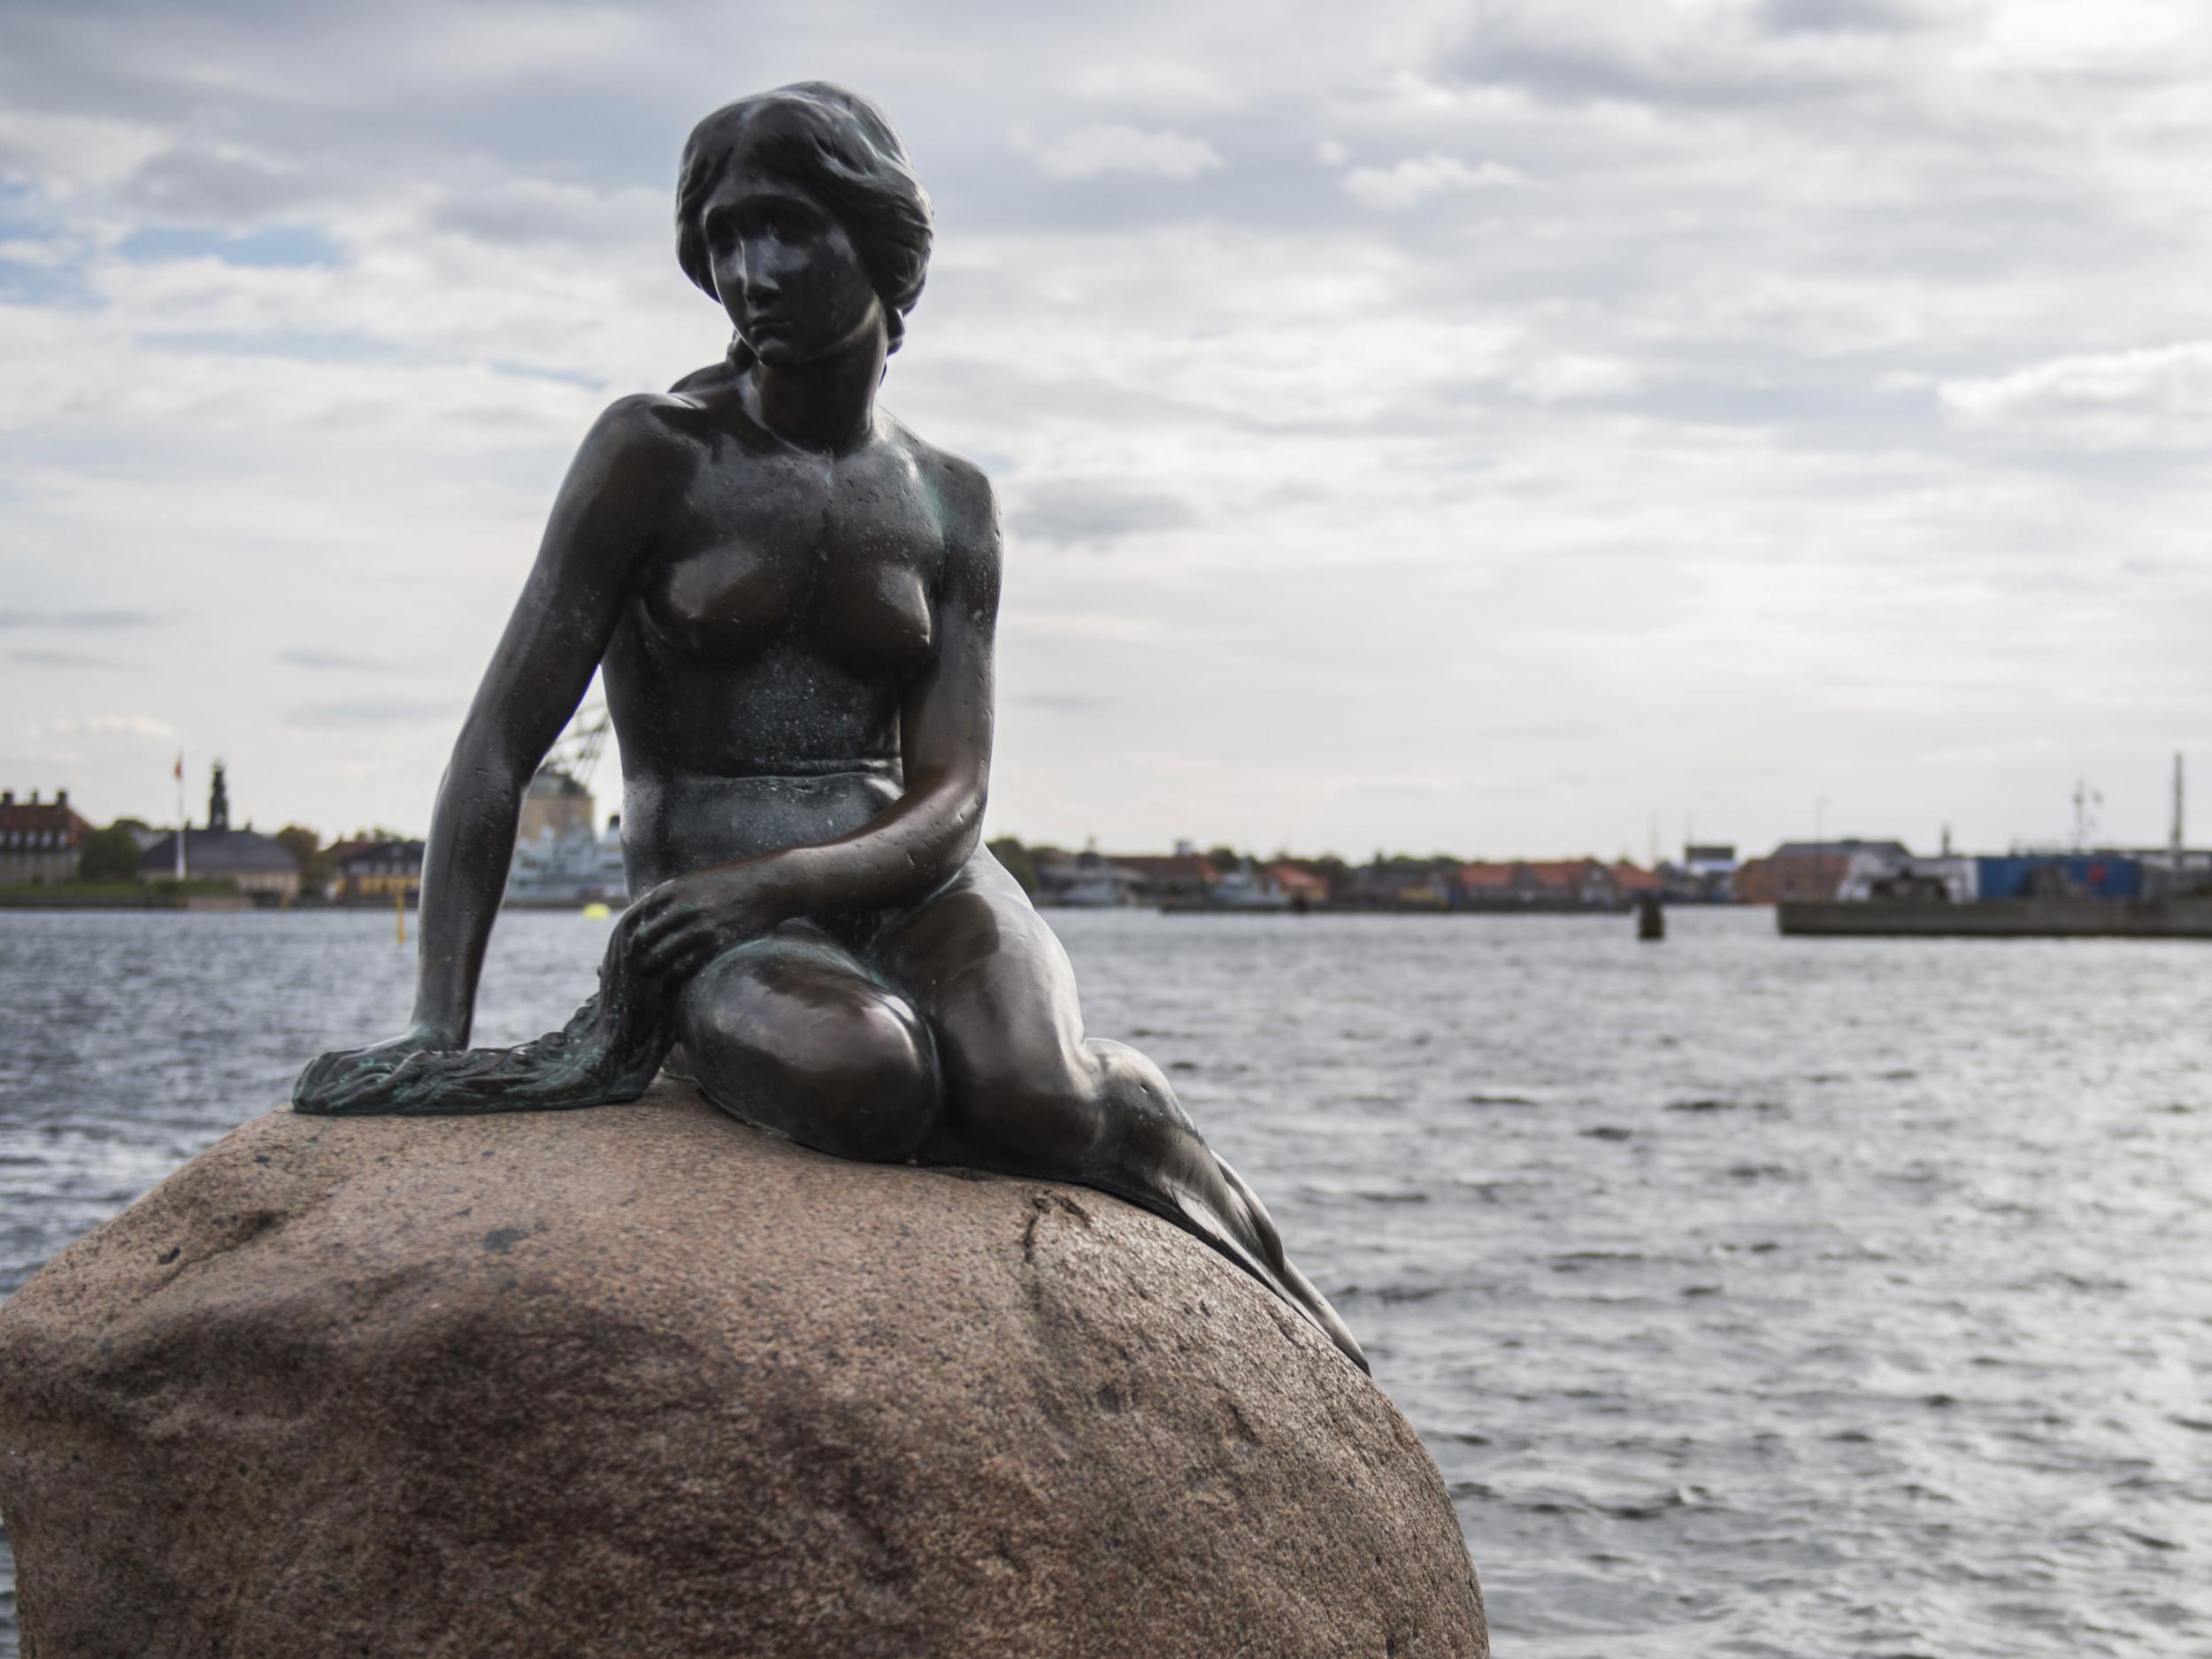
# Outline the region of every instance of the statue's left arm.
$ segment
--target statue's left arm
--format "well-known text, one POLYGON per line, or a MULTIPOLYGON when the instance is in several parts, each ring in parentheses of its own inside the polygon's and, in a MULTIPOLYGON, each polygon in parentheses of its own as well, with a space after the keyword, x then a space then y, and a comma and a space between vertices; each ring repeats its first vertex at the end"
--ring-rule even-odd
POLYGON ((987 479, 967 464, 952 460, 945 491, 952 534, 935 596, 932 656, 902 691, 900 736, 905 790, 895 803, 853 833, 824 843, 791 848, 675 878, 644 895, 625 918, 638 966, 651 973, 687 971, 730 942, 767 932, 783 920, 826 910, 883 908, 920 896, 960 869, 979 848, 989 780, 994 728, 994 647, 1001 574, 1001 541, 995 503, 987 479))

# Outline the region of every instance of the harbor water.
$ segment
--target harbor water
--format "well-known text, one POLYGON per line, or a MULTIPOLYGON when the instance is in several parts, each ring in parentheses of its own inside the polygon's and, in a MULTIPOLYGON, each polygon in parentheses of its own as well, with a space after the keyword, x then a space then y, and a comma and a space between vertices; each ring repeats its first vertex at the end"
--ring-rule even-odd
MULTIPOLYGON (((1341 1310, 1443 1471, 1486 1586, 1497 1652, 1512 1659, 2212 1655, 2212 946, 2176 942, 1780 939, 1769 912, 1673 911, 1664 944, 1638 944, 1629 918, 1303 918, 1056 912, 1095 1033, 1136 1042, 1161 1061, 1205 1133, 1268 1200, 1297 1258, 1341 1310)), ((412 962, 385 914, 0 913, 0 1294, 240 1121, 277 1104, 298 1066, 319 1049, 396 1032, 410 999, 412 962)), ((486 973, 480 1040, 516 1041, 557 1024, 588 988, 609 923, 560 913, 504 916, 486 973)), ((12 1599, 0 1601, 0 1655, 16 1652, 12 1599)))

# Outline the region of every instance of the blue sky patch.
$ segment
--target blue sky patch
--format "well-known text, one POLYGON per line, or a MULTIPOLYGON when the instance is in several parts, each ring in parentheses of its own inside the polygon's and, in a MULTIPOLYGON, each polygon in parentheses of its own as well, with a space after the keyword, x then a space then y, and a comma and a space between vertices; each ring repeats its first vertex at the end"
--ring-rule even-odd
POLYGON ((332 267, 345 263, 340 250, 322 231, 311 226, 278 226, 239 235, 180 227, 151 227, 134 233, 119 246, 118 252, 127 260, 151 262, 212 257, 232 265, 253 267, 332 267))

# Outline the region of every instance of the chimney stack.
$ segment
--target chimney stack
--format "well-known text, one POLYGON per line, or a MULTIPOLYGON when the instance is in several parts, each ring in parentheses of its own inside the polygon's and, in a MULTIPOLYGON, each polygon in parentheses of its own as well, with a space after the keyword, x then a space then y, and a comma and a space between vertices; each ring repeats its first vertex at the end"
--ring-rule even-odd
POLYGON ((68 793, 65 788, 56 791, 55 804, 58 808, 66 808, 68 803, 68 793))
POLYGON ((28 804, 35 807, 40 804, 40 795, 38 791, 35 789, 30 794, 28 804))
POLYGON ((11 789, 0 790, 0 807, 9 807, 13 805, 15 801, 14 791, 11 789))

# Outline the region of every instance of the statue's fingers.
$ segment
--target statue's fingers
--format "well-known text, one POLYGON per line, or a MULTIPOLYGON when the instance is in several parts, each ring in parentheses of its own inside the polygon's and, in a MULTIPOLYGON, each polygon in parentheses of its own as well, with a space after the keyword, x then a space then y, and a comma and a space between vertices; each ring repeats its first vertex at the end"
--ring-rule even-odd
POLYGON ((301 1075, 302 1083, 319 1086, 327 1082, 347 1059, 351 1057, 353 1051, 329 1051, 318 1056, 309 1064, 301 1075))
POLYGON ((356 1110, 373 1102, 390 1087, 392 1080, 416 1056, 411 1055, 396 1061, 385 1056, 365 1059, 352 1070, 334 1081, 327 1092, 327 1108, 333 1111, 356 1110))
POLYGON ((654 978, 672 975, 695 967, 712 949, 715 935, 712 927, 698 918, 686 918, 680 926, 664 932, 641 947, 639 962, 642 971, 654 978))
POLYGON ((672 895, 661 888, 655 888, 639 898, 626 910, 618 926, 634 942, 642 931, 666 918, 674 908, 672 895))
POLYGON ((671 937, 696 924, 700 918, 696 911, 688 908, 671 905, 641 921, 636 930, 635 941, 637 949, 643 952, 651 953, 659 950, 671 937))
POLYGON ((350 1056, 344 1051, 335 1051, 318 1056, 303 1070, 294 1086, 292 1097, 296 1102, 315 1102, 328 1094, 344 1060, 350 1056))
POLYGON ((700 970, 733 942, 722 928, 703 922, 700 926, 682 937, 676 947, 672 972, 687 976, 700 970))

